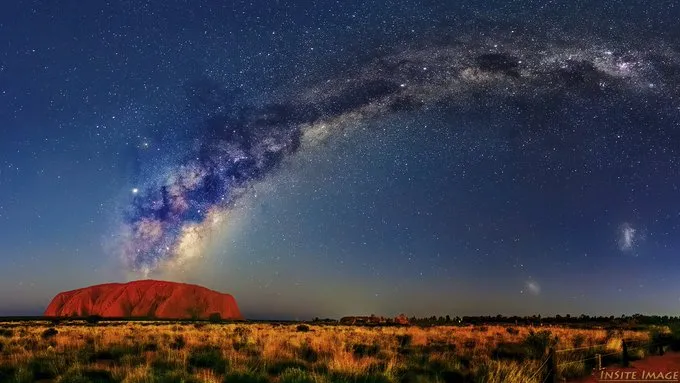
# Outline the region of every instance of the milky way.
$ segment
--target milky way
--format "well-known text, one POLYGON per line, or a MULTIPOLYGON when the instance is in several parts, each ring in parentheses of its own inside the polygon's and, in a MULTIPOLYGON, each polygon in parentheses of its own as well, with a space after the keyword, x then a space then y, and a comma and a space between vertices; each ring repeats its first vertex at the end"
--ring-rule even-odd
MULTIPOLYGON (((234 203, 249 192, 249 186, 275 171, 286 157, 328 141, 335 135, 349 132, 361 122, 401 113, 453 105, 463 106, 500 99, 510 99, 538 105, 556 97, 583 99, 617 100, 616 95, 649 100, 674 98, 680 94, 680 54, 659 42, 642 47, 591 39, 580 42, 545 42, 538 38, 513 35, 513 30, 500 37, 470 37, 419 48, 395 48, 359 65, 354 65, 315 85, 294 84, 269 96, 270 103, 246 106, 233 93, 216 91, 211 86, 195 88, 190 98, 203 106, 200 126, 191 131, 182 146, 180 160, 167 164, 152 177, 140 181, 130 205, 125 210, 119 252, 127 270, 148 273, 162 267, 180 267, 187 259, 201 256, 203 243, 211 231, 223 223, 234 203)), ((622 250, 632 247, 634 231, 623 229, 622 250)), ((534 130, 527 132, 539 140, 542 132, 534 130)), ((539 291, 531 285, 527 286, 528 291, 539 291)))

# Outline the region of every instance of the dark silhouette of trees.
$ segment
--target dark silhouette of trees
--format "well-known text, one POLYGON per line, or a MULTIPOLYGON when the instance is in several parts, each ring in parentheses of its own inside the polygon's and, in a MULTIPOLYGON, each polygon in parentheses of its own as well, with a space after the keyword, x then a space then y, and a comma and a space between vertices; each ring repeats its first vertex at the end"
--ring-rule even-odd
POLYGON ((601 327, 614 326, 620 327, 625 326, 630 327, 652 325, 667 325, 676 324, 680 325, 680 317, 672 317, 667 315, 661 316, 656 315, 650 316, 645 316, 638 314, 629 316, 623 315, 616 317, 614 315, 606 316, 591 316, 586 314, 574 315, 568 314, 549 317, 544 317, 540 315, 522 316, 504 316, 499 314, 494 316, 474 316, 452 317, 450 315, 442 316, 418 317, 412 316, 409 320, 411 325, 425 326, 444 325, 485 325, 489 324, 510 325, 531 325, 535 326, 550 325, 570 325, 584 327, 603 326, 601 327))

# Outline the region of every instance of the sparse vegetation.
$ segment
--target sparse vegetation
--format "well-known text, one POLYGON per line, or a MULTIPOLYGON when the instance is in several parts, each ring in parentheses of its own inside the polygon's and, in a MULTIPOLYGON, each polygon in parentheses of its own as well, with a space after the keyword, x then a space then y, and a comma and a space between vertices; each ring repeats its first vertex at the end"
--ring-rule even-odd
MULTIPOLYGON (((0 323, 0 381, 29 382, 42 379, 60 382, 232 382, 236 383, 303 382, 492 382, 525 383, 540 382, 543 376, 535 374, 550 347, 558 349, 600 345, 613 352, 621 350, 622 339, 646 341, 680 333, 676 328, 658 327, 642 331, 594 329, 572 329, 554 326, 539 327, 498 325, 470 326, 405 326, 365 327, 319 324, 234 324, 208 321, 197 327, 191 322, 92 322, 84 317, 80 322, 64 321, 55 329, 52 321, 0 323)), ((589 374, 594 365, 590 362, 568 364, 559 371, 561 377, 572 378, 589 374)), ((595 350, 560 353, 561 360, 576 360, 593 357, 595 350)), ((650 350, 631 347, 631 360, 645 357, 650 350)), ((602 361, 606 364, 619 361, 615 355, 602 361)))

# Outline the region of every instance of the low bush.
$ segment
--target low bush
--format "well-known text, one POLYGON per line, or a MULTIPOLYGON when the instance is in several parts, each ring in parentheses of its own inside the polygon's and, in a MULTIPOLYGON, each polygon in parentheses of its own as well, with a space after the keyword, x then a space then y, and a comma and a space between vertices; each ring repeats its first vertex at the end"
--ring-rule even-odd
POLYGON ((319 358, 319 357, 318 353, 307 343, 303 343, 297 351, 297 356, 301 359, 307 362, 312 363, 316 362, 319 358))
POLYGON ((279 378, 279 383, 315 383, 315 381, 308 372, 298 368, 292 368, 284 370, 280 375, 279 378))
POLYGON ((0 336, 4 337, 9 338, 13 337, 14 333, 14 331, 10 329, 0 328, 0 336))
POLYGON ((187 361, 188 366, 195 368, 207 368, 221 374, 227 371, 227 362, 223 357, 221 352, 217 349, 209 347, 200 347, 192 350, 187 361))
POLYGON ((51 338, 55 336, 60 332, 54 328, 48 328, 42 333, 41 337, 46 340, 51 338))
POLYGON ((496 359, 505 359, 510 360, 521 361, 526 360, 529 355, 529 351, 525 345, 520 343, 500 343, 497 347, 493 352, 493 357, 496 359))
POLYGON ((181 335, 179 335, 175 337, 174 341, 170 344, 170 348, 174 350, 179 350, 183 349, 186 345, 186 341, 184 337, 181 335))
POLYGON ((398 346, 402 348, 408 347, 411 345, 413 337, 409 334, 406 334, 402 335, 397 335, 398 346))
POLYGON ((376 356, 379 353, 380 349, 379 345, 354 344, 352 347, 352 351, 355 356, 360 357, 376 356))
POLYGON ((223 382, 226 383, 268 383, 269 379, 264 375, 256 373, 228 373, 224 378, 223 382))
POLYGON ((558 340, 556 337, 553 337, 551 332, 547 330, 536 332, 535 333, 532 329, 529 334, 525 339, 523 343, 526 348, 528 353, 527 356, 534 359, 541 359, 546 353, 549 348, 553 347, 557 344, 558 340))

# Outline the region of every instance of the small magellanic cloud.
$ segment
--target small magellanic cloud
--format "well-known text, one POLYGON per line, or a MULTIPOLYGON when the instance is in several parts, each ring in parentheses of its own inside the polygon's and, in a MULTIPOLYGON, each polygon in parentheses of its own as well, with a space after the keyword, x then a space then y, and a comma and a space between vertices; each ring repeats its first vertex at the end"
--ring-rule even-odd
POLYGON ((541 287, 540 286, 536 281, 532 280, 529 280, 525 282, 525 290, 529 293, 533 295, 539 295, 541 291, 541 287))

